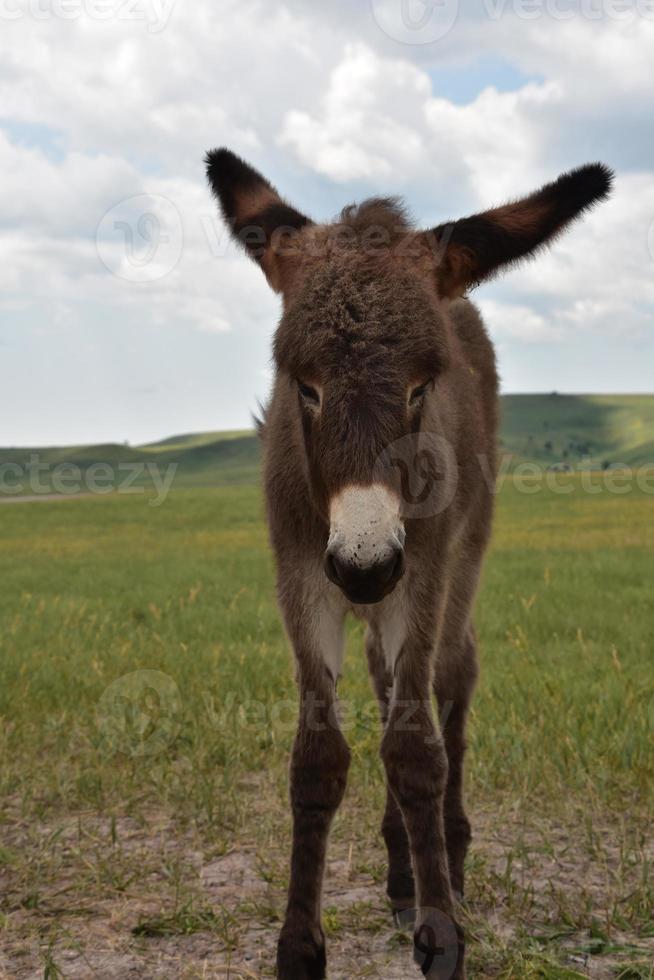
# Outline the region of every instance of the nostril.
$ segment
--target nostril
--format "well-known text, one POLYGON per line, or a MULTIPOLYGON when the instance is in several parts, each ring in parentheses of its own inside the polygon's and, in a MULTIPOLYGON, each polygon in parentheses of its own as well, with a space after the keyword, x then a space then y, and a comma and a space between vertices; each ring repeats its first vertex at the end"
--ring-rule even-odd
POLYGON ((324 569, 327 576, 335 585, 342 586, 342 581, 339 572, 338 564, 334 557, 333 553, 327 551, 325 555, 324 565, 324 569))
POLYGON ((394 581, 398 581, 404 573, 405 567, 405 553, 403 548, 398 548, 393 567, 391 578, 394 581))
POLYGON ((395 583, 402 575, 404 571, 404 552, 402 548, 397 548, 387 561, 383 570, 383 578, 386 583, 395 583))

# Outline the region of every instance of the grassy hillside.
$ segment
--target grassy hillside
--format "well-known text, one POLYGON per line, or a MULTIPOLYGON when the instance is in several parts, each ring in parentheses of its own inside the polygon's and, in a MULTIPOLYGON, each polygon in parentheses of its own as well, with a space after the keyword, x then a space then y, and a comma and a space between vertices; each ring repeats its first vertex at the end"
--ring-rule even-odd
MULTIPOLYGON (((152 486, 152 470, 170 474, 175 488, 252 483, 258 478, 261 445, 252 431, 184 434, 136 447, 118 444, 57 448, 21 449, 0 449, 0 464, 14 464, 20 470, 3 468, 0 495, 5 496, 18 493, 70 492, 76 470, 61 470, 63 463, 78 470, 85 490, 87 473, 98 474, 98 464, 107 464, 107 471, 100 465, 100 478, 108 488, 117 488, 129 479, 133 487, 152 486), (28 468, 36 460, 43 469, 39 472, 37 490, 28 468), (65 483, 56 485, 56 466, 65 483)), ((613 395, 591 396, 553 395, 507 395, 502 398, 501 450, 511 456, 513 465, 525 460, 537 462, 544 466, 563 465, 595 469, 620 463, 636 466, 654 462, 654 395, 613 395)))
POLYGON ((63 493, 78 492, 90 489, 90 482, 107 489, 153 487, 153 470, 163 479, 171 479, 175 488, 254 483, 257 479, 260 462, 259 440, 253 432, 213 432, 175 436, 155 443, 132 447, 126 444, 106 444, 92 446, 0 449, 0 496, 25 495, 53 492, 63 493))
POLYGON ((536 460, 546 464, 565 461, 575 469, 581 464, 599 466, 604 462, 637 465, 654 462, 654 395, 553 395, 507 395, 502 398, 502 449, 519 458, 536 460))

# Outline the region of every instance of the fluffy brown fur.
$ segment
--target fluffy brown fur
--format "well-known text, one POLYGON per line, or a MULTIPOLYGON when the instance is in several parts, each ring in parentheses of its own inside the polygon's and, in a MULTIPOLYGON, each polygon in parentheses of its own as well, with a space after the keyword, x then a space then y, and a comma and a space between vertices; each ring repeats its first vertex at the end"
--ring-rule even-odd
POLYGON ((383 722, 381 754, 387 774, 388 794, 382 829, 389 855, 388 894, 394 911, 416 908, 416 958, 428 977, 465 977, 463 934, 456 920, 456 898, 463 893, 463 866, 471 829, 461 799, 466 716, 478 670, 471 610, 492 519, 497 427, 497 379, 494 351, 475 307, 461 295, 473 284, 538 249, 609 190, 611 173, 598 164, 579 169, 519 202, 425 232, 415 231, 396 199, 376 199, 345 209, 333 225, 316 225, 285 203, 262 176, 226 149, 208 154, 208 177, 226 218, 283 298, 284 310, 274 341, 276 377, 264 428, 264 479, 271 538, 276 559, 279 601, 295 655, 300 696, 300 719, 291 762, 293 844, 287 912, 278 947, 277 975, 284 980, 325 977, 325 945, 320 919, 321 889, 329 827, 345 788, 350 752, 336 720, 336 675, 329 631, 351 605, 323 571, 333 503, 343 488, 382 486, 397 500, 405 538, 400 570, 375 603, 351 608, 369 623, 365 651, 383 722), (419 459, 431 497, 427 509, 416 511, 411 469, 419 459), (434 693, 445 720, 441 731, 431 706, 434 693), (392 647, 399 622, 402 641, 392 647))

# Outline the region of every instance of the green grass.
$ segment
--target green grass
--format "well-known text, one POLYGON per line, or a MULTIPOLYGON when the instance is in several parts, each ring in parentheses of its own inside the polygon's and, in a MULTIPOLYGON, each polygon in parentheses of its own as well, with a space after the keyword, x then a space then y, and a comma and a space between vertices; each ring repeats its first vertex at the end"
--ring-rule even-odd
MULTIPOLYGON (((193 935, 209 935, 213 951, 234 958, 246 952, 245 924, 273 942, 283 904, 289 829, 286 778, 295 700, 292 664, 274 601, 273 569, 256 486, 179 491, 155 509, 143 498, 116 495, 0 508, 0 646, 0 948, 11 950, 14 977, 31 976, 26 966, 66 977, 66 957, 94 952, 93 923, 112 909, 115 933, 131 956, 147 958, 159 942, 193 960, 193 935), (265 892, 207 893, 201 868, 246 854, 265 892)), ((574 492, 522 494, 509 476, 499 497, 495 533, 476 611, 483 669, 471 719, 467 787, 476 840, 470 860, 468 925, 472 976, 555 978, 585 976, 584 958, 606 965, 604 976, 651 977, 653 885, 650 822, 653 792, 654 681, 651 641, 654 625, 651 591, 654 497, 634 489, 626 496, 583 493, 579 477, 563 476, 574 492)), ((377 835, 383 792, 376 711, 365 670, 361 624, 351 624, 341 692, 353 761, 348 797, 335 823, 333 849, 354 881, 366 881, 368 899, 328 900, 327 925, 335 955, 362 934, 383 936, 383 852, 377 835)))

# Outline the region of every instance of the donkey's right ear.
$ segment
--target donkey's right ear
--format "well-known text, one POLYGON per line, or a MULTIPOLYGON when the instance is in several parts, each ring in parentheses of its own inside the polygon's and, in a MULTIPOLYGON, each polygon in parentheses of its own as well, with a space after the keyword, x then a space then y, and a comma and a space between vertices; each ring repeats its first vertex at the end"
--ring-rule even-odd
POLYGON ((271 184, 259 173, 239 157, 225 148, 210 150, 205 158, 207 176, 212 192, 219 202, 222 215, 231 228, 232 233, 252 258, 260 264, 272 288, 279 293, 287 289, 294 268, 299 260, 298 234, 304 226, 311 224, 310 220, 286 203, 271 184))
POLYGON ((428 235, 430 245, 437 244, 436 254, 439 261, 438 286, 442 296, 453 298, 464 294, 466 290, 521 260, 531 256, 550 243, 574 221, 609 195, 614 173, 600 162, 585 165, 567 173, 528 196, 482 213, 434 228, 428 235))

